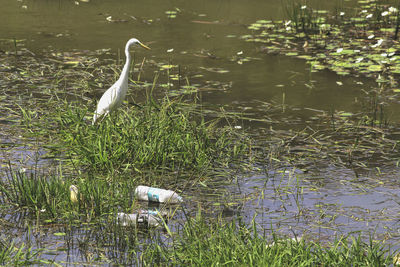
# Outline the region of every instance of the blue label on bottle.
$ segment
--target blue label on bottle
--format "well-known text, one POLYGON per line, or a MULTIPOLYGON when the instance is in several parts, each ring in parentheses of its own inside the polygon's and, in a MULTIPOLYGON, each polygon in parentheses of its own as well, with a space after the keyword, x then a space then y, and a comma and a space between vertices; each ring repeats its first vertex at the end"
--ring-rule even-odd
POLYGON ((157 188, 152 188, 150 187, 147 194, 148 194, 148 200, 150 201, 159 202, 159 196, 157 192, 158 191, 157 188))

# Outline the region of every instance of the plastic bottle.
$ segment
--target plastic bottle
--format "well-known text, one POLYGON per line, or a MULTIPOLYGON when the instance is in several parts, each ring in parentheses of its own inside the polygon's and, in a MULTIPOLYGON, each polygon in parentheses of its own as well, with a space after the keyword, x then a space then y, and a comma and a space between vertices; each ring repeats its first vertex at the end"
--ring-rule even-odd
POLYGON ((141 212, 131 214, 127 214, 122 212, 117 214, 117 218, 118 222, 119 223, 123 226, 132 225, 142 225, 148 227, 156 227, 160 225, 162 221, 161 220, 161 219, 155 211, 139 211, 141 212))
POLYGON ((135 195, 139 200, 148 201, 158 202, 163 203, 163 202, 174 203, 178 203, 183 201, 182 197, 180 196, 175 192, 171 190, 168 190, 156 188, 145 186, 138 186, 135 190, 135 195))

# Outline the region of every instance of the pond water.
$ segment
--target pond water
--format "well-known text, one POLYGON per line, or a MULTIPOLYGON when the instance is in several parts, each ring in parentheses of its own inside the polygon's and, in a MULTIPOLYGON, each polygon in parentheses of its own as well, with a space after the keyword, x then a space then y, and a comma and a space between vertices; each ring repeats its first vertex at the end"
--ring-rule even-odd
MULTIPOLYGON (((282 93, 285 93, 285 102, 290 105, 320 109, 333 108, 339 110, 352 111, 355 98, 362 97, 361 89, 368 89, 376 84, 364 80, 362 86, 358 84, 360 80, 352 78, 342 78, 330 72, 310 73, 309 68, 304 61, 260 53, 258 45, 244 42, 240 37, 250 32, 245 26, 259 19, 281 19, 283 15, 282 4, 278 1, 254 1, 245 5, 240 1, 175 1, 171 2, 147 1, 132 3, 128 1, 120 1, 118 5, 106 1, 80 2, 78 6, 72 1, 26 1, 10 3, 4 10, 5 19, 8 23, 0 29, 0 38, 10 38, 25 39, 29 50, 35 53, 51 48, 60 51, 110 49, 115 54, 122 51, 127 40, 133 36, 152 47, 151 51, 137 51, 137 58, 145 57, 160 62, 181 65, 181 74, 189 76, 200 73, 202 81, 220 81, 223 91, 204 95, 204 101, 218 104, 247 103, 254 105, 254 100, 282 102, 282 93), (237 64, 238 52, 242 58, 248 57, 250 61, 242 64, 237 64), (176 18, 168 18, 167 11, 177 11, 176 18), (110 17, 114 20, 121 20, 121 22, 111 22, 106 19, 110 17), (220 69, 223 73, 214 73, 220 69), (174 50, 167 54, 168 49, 174 50), (337 81, 343 82, 338 86, 337 81)), ((314 6, 322 8, 334 8, 340 4, 333 1, 328 4, 315 3, 314 6)), ((151 81, 155 75, 148 70, 145 74, 146 79, 151 81)), ((194 84, 197 79, 190 79, 194 84)))
MULTIPOLYGON (((24 39, 26 49, 37 55, 53 50, 65 52, 104 49, 111 49, 111 58, 116 59, 129 38, 135 37, 151 47, 151 51, 137 50, 134 57, 141 61, 143 57, 157 62, 179 65, 181 74, 188 77, 191 83, 204 83, 208 81, 212 90, 204 90, 201 101, 235 111, 251 111, 253 117, 273 116, 275 120, 274 127, 284 129, 306 127, 310 117, 319 112, 312 110, 360 112, 360 101, 367 101, 366 93, 378 87, 374 80, 360 77, 343 77, 329 71, 311 73, 310 68, 303 60, 263 53, 258 45, 244 41, 239 37, 249 33, 246 25, 260 19, 280 19, 284 16, 281 1, 271 0, 254 0, 247 2, 235 0, 225 1, 156 1, 106 1, 102 0, 80 1, 64 1, 24 0, 9 2, 2 6, 3 23, 0 29, 0 39, 24 39), (291 108, 287 110, 273 110, 271 115, 265 112, 263 102, 284 104, 291 108), (176 11, 176 17, 168 18, 169 11, 176 11)), ((226 212, 227 216, 240 213, 249 221, 257 214, 256 220, 262 229, 274 228, 288 235, 311 235, 319 234, 318 238, 325 240, 337 234, 361 231, 374 234, 376 238, 389 241, 394 247, 399 247, 400 235, 397 229, 400 208, 398 170, 396 166, 379 169, 367 169, 360 173, 351 168, 330 165, 321 167, 318 171, 305 172, 290 166, 284 166, 277 170, 268 171, 263 175, 238 175, 236 183, 221 193, 217 200, 200 191, 200 197, 185 195, 196 208, 198 203, 205 206, 220 203, 234 203, 230 206, 218 206, 217 210, 226 212)), ((322 9, 349 8, 355 3, 348 3, 343 7, 343 1, 315 1, 309 5, 322 9)), ((391 122, 399 119, 398 107, 393 103, 386 106, 386 115, 391 122)), ((32 152, 29 147, 17 146, 10 152, 30 158, 32 152)), ((149 82, 153 80, 155 70, 150 65, 141 79, 149 82)), ((245 125, 257 133, 259 128, 270 128, 270 122, 245 125)), ((105 88, 99 88, 93 97, 99 98, 105 88)), ((16 142, 15 138, 1 137, 3 142, 16 142)), ((12 49, 8 43, 3 49, 12 49)))

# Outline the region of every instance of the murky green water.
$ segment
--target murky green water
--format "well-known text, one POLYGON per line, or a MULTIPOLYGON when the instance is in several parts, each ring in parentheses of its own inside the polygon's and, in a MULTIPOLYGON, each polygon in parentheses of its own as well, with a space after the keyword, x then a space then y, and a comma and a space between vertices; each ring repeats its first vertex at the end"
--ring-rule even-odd
MULTIPOLYGON (((277 128, 303 128, 314 113, 311 109, 327 111, 338 110, 349 112, 359 112, 361 102, 367 98, 364 92, 378 86, 370 79, 351 77, 341 77, 329 71, 312 73, 303 60, 262 53, 259 45, 245 42, 239 37, 250 32, 245 25, 260 19, 280 19, 283 15, 281 1, 205 1, 92 1, 87 2, 61 1, 10 1, 1 7, 4 24, 0 27, 0 39, 25 39, 25 47, 37 56, 50 50, 61 51, 111 49, 111 57, 116 58, 129 38, 135 37, 152 47, 151 51, 136 50, 135 58, 141 61, 144 56, 148 60, 179 65, 181 74, 188 77, 192 83, 211 84, 211 90, 204 89, 202 101, 238 111, 243 110, 251 111, 254 117, 267 115, 261 102, 284 104, 292 107, 288 110, 273 110, 271 114, 278 123, 280 116, 294 119, 273 125, 277 128), (167 11, 176 11, 176 18, 168 18, 167 11), (241 57, 249 60, 240 62, 241 57)), ((231 187, 219 201, 236 203, 232 212, 242 214, 250 220, 257 212, 259 225, 263 228, 273 227, 285 233, 295 232, 300 235, 319 233, 322 239, 337 234, 365 230, 375 232, 382 240, 387 238, 397 247, 400 236, 396 230, 400 199, 397 180, 398 168, 394 166, 383 169, 381 174, 373 169, 359 174, 343 167, 325 166, 319 172, 305 173, 291 173, 293 167, 287 166, 280 172, 269 172, 265 175, 246 177, 239 175, 237 185, 231 187), (301 197, 298 193, 299 187, 304 190, 301 197)), ((332 9, 340 6, 341 1, 314 2, 315 7, 332 9)), ((189 195, 185 197, 194 203, 199 202, 204 206, 211 205, 214 199, 205 197, 196 198, 189 195)), ((388 118, 393 121, 399 118, 396 106, 392 103, 386 110, 388 118)), ((155 69, 149 65, 141 80, 153 81, 155 69)), ((259 123, 253 127, 270 128, 270 123, 259 123)), ((16 147, 15 154, 24 154, 24 148, 16 147)), ((99 88, 97 98, 102 94, 104 88, 99 88)), ((12 44, 5 45, 3 49, 12 49, 12 44)))
MULTIPOLYGON (((360 89, 375 86, 364 80, 362 86, 356 84, 359 80, 352 78, 342 78, 332 73, 326 72, 310 74, 309 68, 303 61, 279 56, 268 55, 258 52, 260 46, 241 41, 239 37, 249 33, 245 25, 260 19, 281 19, 283 15, 282 4, 278 1, 253 1, 247 5, 239 1, 175 1, 171 2, 149 1, 135 2, 121 1, 116 4, 105 1, 79 2, 79 6, 70 1, 48 2, 44 1, 11 2, 4 10, 6 23, 0 30, 0 38, 9 38, 26 39, 28 49, 40 54, 43 49, 53 49, 58 51, 85 50, 92 50, 108 48, 115 54, 122 50, 129 37, 135 37, 153 47, 150 52, 137 51, 137 57, 180 65, 182 74, 190 77, 198 73, 202 74, 201 80, 220 82, 222 91, 206 94, 204 100, 214 103, 225 104, 240 102, 254 105, 254 100, 282 102, 282 94, 285 93, 285 102, 291 105, 324 109, 352 110, 355 98, 362 96, 360 89), (167 17, 167 11, 177 11, 177 17, 172 19, 167 17), (250 58, 250 62, 236 63, 238 58, 250 58), (121 22, 110 22, 106 19, 111 16, 112 20, 121 20, 121 22), (221 70, 225 73, 214 73, 213 70, 221 70), (336 81, 341 81, 344 85, 338 86, 336 81), (170 48, 174 52, 167 53, 170 48)), ((334 0, 329 3, 313 3, 318 8, 333 8, 339 6, 334 0)), ((146 71, 145 76, 150 82, 155 75, 150 71, 146 71)), ((191 82, 195 83, 196 79, 191 78, 191 82)))

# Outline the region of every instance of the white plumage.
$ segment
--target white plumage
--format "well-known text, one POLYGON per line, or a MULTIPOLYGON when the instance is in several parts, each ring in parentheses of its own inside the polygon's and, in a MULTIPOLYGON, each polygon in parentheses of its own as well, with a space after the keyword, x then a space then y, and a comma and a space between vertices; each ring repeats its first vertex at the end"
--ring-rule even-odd
POLYGON ((127 43, 125 47, 126 62, 125 63, 123 69, 119 78, 102 96, 97 104, 97 108, 94 114, 92 124, 95 124, 98 119, 103 117, 120 106, 122 103, 126 95, 128 87, 128 80, 129 70, 131 62, 131 58, 129 50, 132 45, 139 45, 146 49, 151 49, 135 38, 131 38, 127 43))

